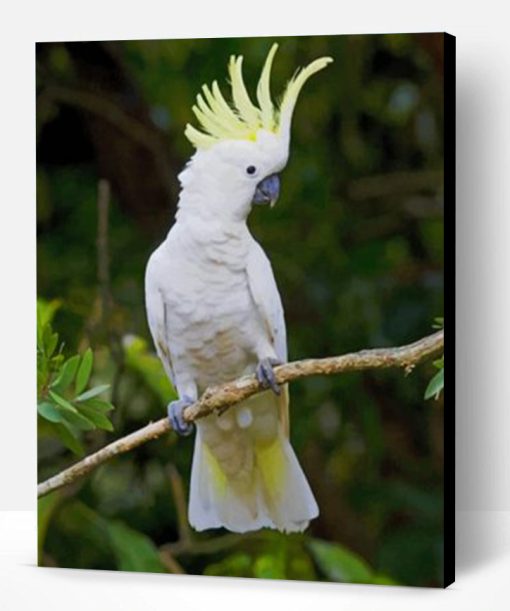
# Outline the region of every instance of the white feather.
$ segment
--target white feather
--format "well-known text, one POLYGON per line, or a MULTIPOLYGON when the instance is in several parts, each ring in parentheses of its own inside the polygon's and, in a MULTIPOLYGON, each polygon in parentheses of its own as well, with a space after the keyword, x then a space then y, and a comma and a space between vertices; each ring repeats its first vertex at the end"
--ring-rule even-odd
POLYGON ((250 290, 254 300, 263 318, 267 323, 272 336, 277 357, 282 363, 288 362, 287 349, 286 329, 282 304, 270 262, 263 250, 254 239, 249 250, 247 270, 250 290))

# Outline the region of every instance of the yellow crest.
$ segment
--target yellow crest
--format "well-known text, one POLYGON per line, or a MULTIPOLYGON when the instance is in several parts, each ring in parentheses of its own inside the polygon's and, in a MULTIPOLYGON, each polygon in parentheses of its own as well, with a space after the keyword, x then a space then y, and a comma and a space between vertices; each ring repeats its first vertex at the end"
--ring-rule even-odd
POLYGON ((270 92, 270 76, 273 59, 278 47, 276 43, 271 47, 262 70, 256 93, 258 106, 253 104, 246 89, 242 74, 243 56, 231 56, 228 67, 231 85, 233 107, 229 106, 222 93, 216 80, 211 87, 203 85, 201 94, 197 95, 196 102, 192 109, 200 124, 203 132, 188 123, 184 134, 196 149, 205 149, 223 140, 256 140, 258 131, 263 129, 276 134, 281 134, 288 140, 292 115, 296 101, 303 86, 310 76, 321 70, 333 60, 329 56, 317 59, 305 68, 298 71, 288 84, 279 108, 272 103, 270 92))

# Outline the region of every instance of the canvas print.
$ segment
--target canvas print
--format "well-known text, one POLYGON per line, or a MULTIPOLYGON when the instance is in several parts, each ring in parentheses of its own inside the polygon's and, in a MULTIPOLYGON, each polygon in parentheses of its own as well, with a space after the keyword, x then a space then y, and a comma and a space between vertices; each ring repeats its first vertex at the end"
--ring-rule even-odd
POLYGON ((41 566, 276 579, 443 587, 453 580, 453 380, 444 385, 444 318, 453 319, 452 302, 444 299, 445 273, 453 274, 444 243, 454 243, 454 39, 442 33, 230 39, 61 42, 37 44, 37 373, 39 562, 41 566))

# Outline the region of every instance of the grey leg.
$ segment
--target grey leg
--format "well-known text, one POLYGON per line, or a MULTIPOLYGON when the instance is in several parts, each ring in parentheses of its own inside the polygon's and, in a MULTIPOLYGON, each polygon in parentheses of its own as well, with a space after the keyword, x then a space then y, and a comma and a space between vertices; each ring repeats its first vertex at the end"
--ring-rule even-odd
POLYGON ((183 417, 183 413, 185 408, 194 403, 193 399, 185 395, 180 399, 170 402, 168 406, 168 417, 174 431, 181 436, 187 436, 191 434, 193 430, 193 425, 185 421, 183 417))
POLYGON ((281 391, 280 387, 276 381, 273 370, 273 366, 281 365, 281 362, 276 359, 266 358, 260 361, 256 369, 256 376, 261 385, 265 388, 271 388, 275 394, 279 395, 281 391))

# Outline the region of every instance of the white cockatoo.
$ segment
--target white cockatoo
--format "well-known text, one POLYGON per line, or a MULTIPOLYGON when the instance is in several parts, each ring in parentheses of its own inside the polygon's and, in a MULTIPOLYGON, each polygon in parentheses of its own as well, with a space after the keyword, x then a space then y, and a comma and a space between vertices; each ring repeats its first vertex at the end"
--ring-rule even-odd
POLYGON ((180 434, 189 434, 193 428, 183 420, 183 410, 200 396, 206 388, 254 372, 266 390, 217 415, 213 414, 197 421, 191 477, 189 509, 189 523, 198 530, 221 527, 240 533, 268 527, 286 532, 301 531, 319 514, 317 504, 289 441, 288 388, 277 386, 272 367, 287 360, 286 329, 281 301, 269 259, 247 228, 247 218, 254 204, 274 204, 279 194, 279 172, 285 167, 288 157, 292 114, 301 89, 309 77, 325 67, 332 58, 319 58, 293 76, 286 88, 279 109, 272 104, 269 85, 272 62, 277 48, 275 43, 268 54, 256 91, 258 107, 249 98, 242 76, 242 57, 231 57, 228 68, 232 92, 232 107, 226 102, 216 81, 209 87, 204 85, 193 110, 203 130, 187 125, 185 135, 197 150, 179 176, 181 189, 176 220, 167 237, 150 258, 146 272, 146 305, 149 325, 158 354, 180 397, 167 406, 172 427, 180 434))

